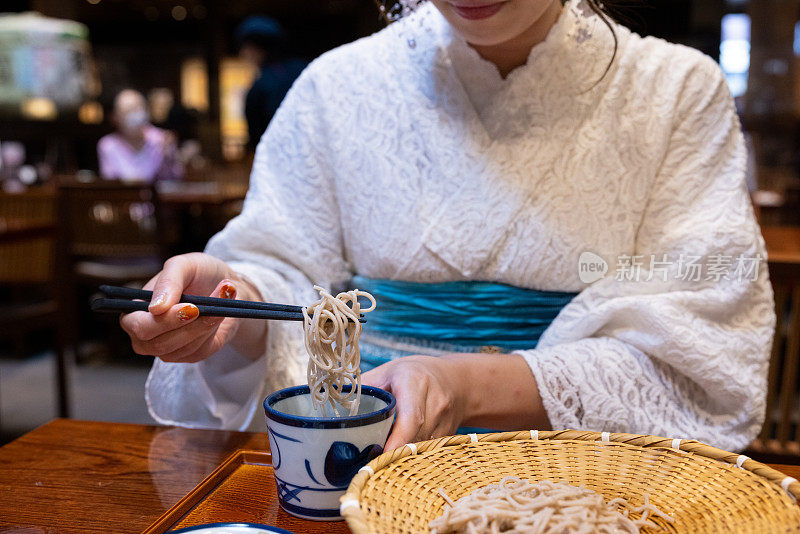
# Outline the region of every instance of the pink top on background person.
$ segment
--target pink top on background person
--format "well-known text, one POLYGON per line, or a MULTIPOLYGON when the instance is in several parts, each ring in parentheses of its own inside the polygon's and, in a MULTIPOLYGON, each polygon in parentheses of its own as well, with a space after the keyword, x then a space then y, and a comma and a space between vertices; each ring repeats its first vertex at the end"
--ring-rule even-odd
POLYGON ((180 179, 183 175, 183 167, 178 158, 177 147, 173 139, 171 139, 167 131, 148 124, 145 129, 143 146, 138 150, 117 132, 106 135, 98 142, 98 152, 100 175, 106 179, 115 179, 125 181, 144 181, 151 182, 159 180, 171 180, 180 179))

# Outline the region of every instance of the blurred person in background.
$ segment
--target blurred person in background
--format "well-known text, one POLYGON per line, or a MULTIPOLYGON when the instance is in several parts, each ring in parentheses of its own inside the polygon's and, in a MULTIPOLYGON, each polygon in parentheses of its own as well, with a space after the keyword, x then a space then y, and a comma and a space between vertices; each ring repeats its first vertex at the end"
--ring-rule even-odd
POLYGON ((112 180, 152 182, 158 180, 175 180, 183 177, 183 167, 178 157, 177 142, 174 133, 156 127, 151 124, 144 96, 136 90, 127 89, 120 92, 115 98, 112 119, 116 131, 101 138, 98 144, 98 154, 100 173, 103 178, 112 180))
POLYGON ((148 95, 148 103, 151 122, 154 126, 173 132, 177 138, 178 145, 182 146, 184 142, 197 139, 198 119, 196 111, 185 107, 180 101, 176 99, 171 89, 162 87, 151 90, 148 95))
POLYGON ((20 171, 26 159, 26 150, 24 145, 15 141, 4 141, 0 146, 0 182, 2 182, 2 190, 8 193, 18 193, 25 190, 25 186, 20 176, 20 171))
POLYGON ((148 100, 151 124, 175 135, 178 147, 178 158, 187 174, 191 174, 192 170, 203 168, 207 163, 202 151, 202 146, 198 140, 198 119, 196 111, 185 107, 175 99, 173 92, 167 88, 155 88, 148 93, 148 100))
POLYGON ((259 70, 258 77, 246 96, 245 109, 249 137, 248 146, 253 151, 294 81, 308 64, 303 60, 287 57, 285 52, 286 38, 285 32, 275 20, 264 16, 253 16, 244 20, 236 30, 235 37, 242 58, 256 66, 259 70))

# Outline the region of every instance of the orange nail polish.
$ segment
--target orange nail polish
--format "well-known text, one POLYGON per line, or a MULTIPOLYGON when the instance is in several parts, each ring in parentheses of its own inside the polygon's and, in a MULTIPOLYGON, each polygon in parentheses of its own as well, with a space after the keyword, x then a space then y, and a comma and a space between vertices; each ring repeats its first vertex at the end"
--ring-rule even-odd
POLYGON ((221 287, 220 292, 221 298, 228 299, 234 299, 236 295, 236 288, 231 284, 225 284, 221 287))
POLYGON ((178 318, 184 322, 189 321, 199 316, 199 310, 196 306, 192 305, 184 305, 178 312, 178 318))

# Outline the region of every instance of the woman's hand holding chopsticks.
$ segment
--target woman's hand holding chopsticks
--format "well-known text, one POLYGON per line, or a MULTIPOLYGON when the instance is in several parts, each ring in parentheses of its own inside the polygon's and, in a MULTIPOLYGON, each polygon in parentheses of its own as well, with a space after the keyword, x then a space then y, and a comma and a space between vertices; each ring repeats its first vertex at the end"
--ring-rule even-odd
POLYGON ((217 298, 261 301, 259 290, 218 258, 202 253, 191 253, 170 258, 165 264, 163 270, 145 285, 144 289, 153 291, 153 297, 149 305, 149 312, 137 311, 123 315, 120 320, 121 327, 130 335, 133 348, 138 354, 155 356, 165 361, 191 363, 208 358, 230 342, 240 354, 255 359, 262 353, 267 329, 268 321, 249 321, 228 317, 200 317, 197 306, 180 302, 181 294, 206 295, 217 298))

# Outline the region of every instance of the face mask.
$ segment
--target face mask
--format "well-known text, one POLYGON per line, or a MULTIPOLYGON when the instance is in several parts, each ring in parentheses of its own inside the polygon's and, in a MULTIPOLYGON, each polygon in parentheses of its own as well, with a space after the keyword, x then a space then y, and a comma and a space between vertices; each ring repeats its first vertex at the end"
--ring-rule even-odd
POLYGON ((146 111, 142 110, 133 110, 124 117, 122 126, 125 131, 134 131, 140 129, 148 123, 148 115, 146 111))

